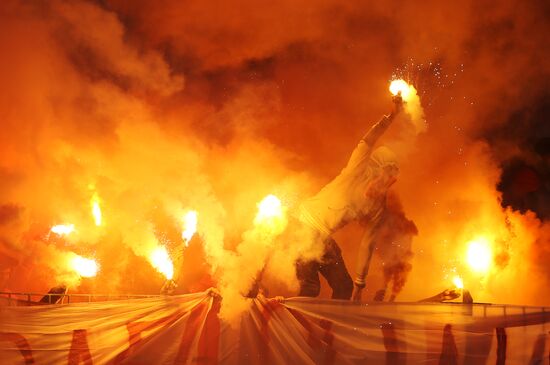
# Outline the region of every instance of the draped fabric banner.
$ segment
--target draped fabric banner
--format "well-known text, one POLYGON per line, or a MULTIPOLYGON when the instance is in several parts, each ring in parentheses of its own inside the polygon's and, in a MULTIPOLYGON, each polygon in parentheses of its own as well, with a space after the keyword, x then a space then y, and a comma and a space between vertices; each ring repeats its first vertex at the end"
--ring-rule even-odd
POLYGON ((263 364, 498 364, 550 364, 550 308, 474 304, 380 303, 357 304, 345 301, 292 298, 282 303, 273 300, 257 299, 250 301, 250 309, 232 326, 219 319, 220 301, 205 293, 190 295, 104 302, 20 307, 0 305, 0 364, 263 364))

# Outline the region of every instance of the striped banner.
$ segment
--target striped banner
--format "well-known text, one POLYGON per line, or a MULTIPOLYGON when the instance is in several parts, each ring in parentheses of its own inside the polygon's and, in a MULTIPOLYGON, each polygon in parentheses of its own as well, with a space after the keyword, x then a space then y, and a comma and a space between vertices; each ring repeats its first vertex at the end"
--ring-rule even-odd
POLYGON ((0 364, 207 364, 327 364, 435 364, 439 365, 470 364, 550 364, 550 316, 547 308, 473 304, 385 303, 354 303, 346 301, 291 298, 282 303, 262 298, 250 300, 250 309, 232 326, 219 319, 220 301, 205 293, 180 296, 103 302, 21 307, 0 306, 0 364))

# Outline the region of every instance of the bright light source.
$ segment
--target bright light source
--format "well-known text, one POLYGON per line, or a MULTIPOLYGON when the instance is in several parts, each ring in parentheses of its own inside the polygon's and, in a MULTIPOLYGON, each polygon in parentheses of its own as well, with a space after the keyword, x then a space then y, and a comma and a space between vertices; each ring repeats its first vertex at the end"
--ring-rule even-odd
POLYGON ((164 275, 169 280, 173 278, 174 270, 172 261, 166 249, 167 248, 163 246, 159 246, 153 250, 150 256, 150 260, 154 268, 164 275))
POLYGON ((263 199, 258 205, 258 212, 256 217, 255 222, 258 223, 271 220, 275 218, 279 218, 283 216, 283 212, 281 202, 276 196, 270 194, 263 199))
POLYGON ((59 224, 61 225, 56 225, 51 228, 51 232, 61 236, 62 235, 68 235, 73 232, 75 228, 74 225, 75 224, 59 224))
POLYGON ((188 211, 183 218, 183 224, 182 239, 185 241, 186 245, 187 245, 195 233, 196 233, 198 220, 198 215, 196 211, 188 211))
POLYGON ((492 252, 490 243, 485 237, 481 237, 473 240, 469 242, 467 252, 467 262, 471 269, 479 273, 486 273, 489 269, 491 265, 492 259, 492 252))
POLYGON ((99 266, 96 261, 92 259, 88 259, 77 255, 71 261, 71 266, 80 276, 85 277, 92 277, 96 276, 99 270, 99 266))
POLYGON ((406 102, 411 94, 411 86, 405 81, 401 79, 397 79, 399 80, 393 80, 390 85, 389 89, 390 91, 393 95, 398 95, 396 94, 401 93, 401 96, 405 102, 406 102))
POLYGON ((463 281, 461 277, 457 276, 456 275, 453 279, 453 284, 454 284, 456 288, 461 289, 465 288, 464 287, 463 281))

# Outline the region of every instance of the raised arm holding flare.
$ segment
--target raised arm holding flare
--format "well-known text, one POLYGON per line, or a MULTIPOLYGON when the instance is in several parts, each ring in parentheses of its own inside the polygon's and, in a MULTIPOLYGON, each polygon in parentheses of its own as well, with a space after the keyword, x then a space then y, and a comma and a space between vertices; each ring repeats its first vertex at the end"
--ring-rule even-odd
POLYGON ((394 119, 401 111, 403 107, 403 101, 401 95, 397 95, 392 98, 394 103, 394 108, 390 114, 381 118, 381 120, 372 126, 367 133, 363 136, 362 140, 372 149, 378 140, 383 134, 387 129, 394 119))

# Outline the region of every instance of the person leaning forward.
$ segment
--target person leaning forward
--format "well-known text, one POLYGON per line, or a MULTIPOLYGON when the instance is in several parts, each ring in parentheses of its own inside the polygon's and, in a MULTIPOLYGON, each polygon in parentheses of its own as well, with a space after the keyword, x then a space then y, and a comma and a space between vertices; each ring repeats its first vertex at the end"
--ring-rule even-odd
POLYGON ((310 239, 322 244, 325 251, 319 260, 298 260, 296 265, 297 275, 300 285, 300 296, 314 297, 319 295, 320 289, 319 273, 324 276, 332 290, 332 299, 351 299, 354 285, 346 267, 339 247, 332 234, 352 221, 359 221, 367 226, 358 258, 355 287, 359 297, 365 285, 365 278, 372 254, 373 245, 369 239, 379 222, 385 207, 385 199, 388 188, 395 182, 398 169, 395 155, 386 147, 373 148, 376 143, 402 109, 403 102, 400 96, 393 98, 394 110, 371 127, 355 148, 347 164, 337 177, 320 190, 317 194, 300 204, 298 216, 300 222, 310 230, 310 239))

